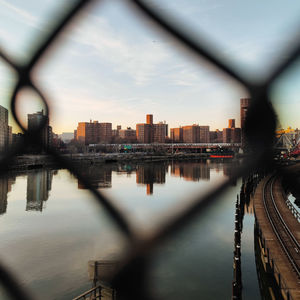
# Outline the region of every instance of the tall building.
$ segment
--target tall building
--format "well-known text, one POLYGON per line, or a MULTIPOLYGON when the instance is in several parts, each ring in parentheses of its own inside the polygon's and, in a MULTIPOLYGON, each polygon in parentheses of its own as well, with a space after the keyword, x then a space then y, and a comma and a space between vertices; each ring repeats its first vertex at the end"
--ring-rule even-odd
POLYGON ((79 122, 77 128, 76 133, 75 131, 76 136, 76 140, 83 143, 87 145, 89 144, 96 143, 95 140, 93 133, 92 126, 93 128, 93 124, 91 121, 90 123, 86 122, 79 122))
POLYGON ((223 141, 223 132, 217 129, 216 132, 216 134, 217 138, 216 143, 222 143, 223 141))
POLYGON ((181 127, 179 128, 171 128, 170 131, 170 137, 172 142, 175 143, 179 143, 183 142, 183 128, 181 127))
POLYGON ((165 143, 165 140, 168 134, 168 124, 166 124, 166 122, 160 122, 156 124, 153 124, 154 138, 154 142, 157 143, 165 143))
POLYGON ((147 114, 146 117, 146 123, 142 123, 136 124, 136 131, 137 141, 141 143, 165 143, 165 140, 168 135, 168 124, 166 124, 165 120, 164 122, 160 122, 156 124, 153 124, 153 115, 151 114, 147 114))
MULTIPOLYGON (((241 128, 230 127, 228 128, 224 128, 223 131, 223 143, 241 143, 241 128)), ((229 125, 231 125, 230 123, 229 121, 229 125)))
POLYGON ((241 128, 233 128, 231 129, 232 131, 231 133, 232 137, 232 143, 241 143, 241 128))
POLYGON ((210 141, 210 143, 218 143, 216 142, 217 138, 217 134, 216 131, 209 131, 210 141))
POLYGON ((199 143, 200 137, 200 130, 199 125, 194 124, 194 125, 183 126, 182 128, 183 130, 183 142, 186 143, 199 143))
POLYGON ((54 132, 53 134, 52 127, 53 126, 47 126, 48 131, 47 136, 47 144, 48 146, 52 146, 53 138, 54 132))
POLYGON ((99 131, 99 142, 109 143, 111 142, 112 134, 112 123, 99 123, 99 125, 98 125, 100 130, 99 131))
MULTIPOLYGON (((49 120, 48 116, 44 115, 44 111, 43 110, 32 114, 28 114, 28 132, 38 130, 43 124, 44 126, 41 130, 40 136, 37 138, 41 138, 42 144, 46 149, 50 144, 49 143, 51 140, 52 128, 49 128, 49 120)), ((35 147, 33 148, 37 148, 34 150, 42 150, 35 147)))
POLYGON ((8 147, 11 147, 12 145, 12 126, 8 126, 8 147))
POLYGON ((241 98, 240 101, 240 112, 241 126, 242 131, 244 128, 246 118, 249 107, 251 102, 251 98, 241 98))
POLYGON ((125 142, 129 142, 129 143, 137 141, 136 140, 136 130, 132 129, 131 128, 131 127, 126 128, 128 129, 122 129, 124 130, 120 129, 119 132, 119 137, 125 142))
POLYGON ((202 143, 209 143, 210 141, 209 130, 209 126, 199 126, 199 142, 202 143))
POLYGON ((79 122, 77 127, 76 136, 76 140, 77 140, 87 145, 89 144, 106 143, 110 143, 112 138, 112 123, 99 123, 98 121, 94 121, 90 120, 90 122, 79 122))
POLYGON ((153 141, 153 126, 149 124, 141 123, 140 124, 136 124, 136 133, 137 141, 140 143, 152 143, 153 141))
POLYGON ((229 119, 228 122, 228 128, 235 128, 235 119, 229 119))
POLYGON ((152 125, 153 123, 153 115, 151 114, 147 114, 146 117, 146 123, 152 125))
POLYGON ((232 129, 230 128, 224 128, 223 131, 223 143, 231 143, 232 141, 232 129))
POLYGON ((218 129, 215 131, 209 131, 210 139, 210 143, 223 143, 223 132, 218 130, 218 129))
POLYGON ((2 106, 0 106, 0 152, 6 151, 8 147, 8 110, 2 106))

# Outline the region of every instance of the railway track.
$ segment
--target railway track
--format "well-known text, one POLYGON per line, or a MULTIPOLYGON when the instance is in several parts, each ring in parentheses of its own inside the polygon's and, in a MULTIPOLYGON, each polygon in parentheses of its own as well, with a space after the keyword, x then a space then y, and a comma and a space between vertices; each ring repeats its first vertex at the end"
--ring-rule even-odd
POLYGON ((274 183, 278 178, 275 176, 271 176, 266 182, 263 188, 263 201, 266 213, 271 225, 278 240, 281 246, 292 266, 299 279, 300 279, 300 245, 293 233, 288 226, 281 214, 276 204, 273 193, 273 187, 274 183))

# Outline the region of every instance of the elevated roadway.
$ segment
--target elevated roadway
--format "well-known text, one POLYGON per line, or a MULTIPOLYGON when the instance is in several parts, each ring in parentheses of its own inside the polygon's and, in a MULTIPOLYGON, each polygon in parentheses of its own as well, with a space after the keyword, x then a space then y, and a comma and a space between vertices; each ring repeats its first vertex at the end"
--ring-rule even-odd
POLYGON ((129 148, 134 150, 145 149, 160 148, 168 150, 187 150, 192 149, 196 150, 197 149, 201 150, 208 149, 217 149, 221 148, 224 149, 237 150, 241 148, 241 143, 162 143, 140 144, 105 144, 101 143, 103 144, 89 144, 88 147, 90 149, 104 148, 120 149, 129 148))

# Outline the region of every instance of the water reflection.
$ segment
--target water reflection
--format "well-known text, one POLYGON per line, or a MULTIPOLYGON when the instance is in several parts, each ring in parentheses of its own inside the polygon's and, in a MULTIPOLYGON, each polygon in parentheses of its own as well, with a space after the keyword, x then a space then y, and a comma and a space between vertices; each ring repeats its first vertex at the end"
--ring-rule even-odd
POLYGON ((28 173, 27 180, 27 196, 26 211, 40 211, 42 212, 44 204, 48 199, 49 195, 49 191, 51 190, 53 175, 54 171, 52 170, 43 169, 41 170, 35 171, 28 173))
POLYGON ((153 163, 155 164, 150 164, 140 165, 137 167, 136 174, 136 183, 146 185, 146 194, 148 195, 152 195, 153 193, 153 185, 154 183, 159 184, 164 184, 166 180, 166 174, 168 170, 168 165, 163 163, 153 163))
MULTIPOLYGON (((72 299, 92 287, 87 272, 87 262, 92 260, 97 262, 118 261, 126 245, 126 241, 113 225, 105 210, 93 207, 90 195, 78 181, 65 170, 42 169, 19 172, 13 177, 0 181, 2 212, 6 211, 6 204, 8 213, 0 217, 0 253, 10 267, 18 273, 25 283, 29 287, 42 299, 72 299), (32 249, 38 249, 32 257, 32 249), (11 193, 9 192, 14 182, 11 193)), ((187 194, 203 189, 218 182, 231 174, 228 168, 235 168, 233 161, 169 161, 167 162, 112 163, 101 165, 91 165, 82 167, 80 171, 97 188, 105 189, 107 194, 130 218, 140 232, 146 232, 160 228, 160 224, 175 211, 188 204, 187 194), (150 201, 140 201, 146 199, 150 201)), ((240 181, 236 187, 232 187, 228 193, 223 195, 221 200, 192 225, 190 234, 183 234, 174 245, 167 247, 166 257, 162 262, 171 257, 170 265, 163 263, 157 278, 159 283, 170 279, 170 270, 174 270, 175 281, 182 293, 173 292, 175 282, 162 286, 163 293, 171 293, 169 299, 183 299, 189 285, 196 295, 188 299, 199 299, 199 278, 191 276, 190 270, 201 273, 200 289, 205 299, 220 298, 225 293, 229 298, 232 274, 232 235, 233 213, 232 209, 239 187, 240 181), (185 272, 177 271, 178 263, 182 265, 185 272), (177 259, 188 256, 188 260, 177 259), (217 295, 213 293, 217 284, 217 295)), ((243 245, 243 255, 253 255, 253 243, 243 245)), ((245 284, 246 288, 254 279, 250 278, 245 284)), ((251 222, 251 234, 254 228, 251 222)))
MULTIPOLYGON (((92 187, 97 188, 111 188, 112 186, 112 173, 113 169, 116 170, 116 168, 111 166, 105 165, 97 166, 91 165, 93 166, 87 166, 78 168, 79 171, 82 176, 87 179, 92 186, 92 187)), ((83 183, 78 180, 78 189, 86 189, 86 188, 83 184, 83 183)))
POLYGON ((7 195, 11 190, 12 185, 15 183, 16 178, 14 177, 5 177, 7 178, 1 177, 0 180, 0 215, 6 213, 7 205, 7 195))
POLYGON ((186 163, 178 162, 173 162, 171 166, 171 174, 174 176, 183 177, 184 180, 189 181, 210 180, 210 165, 206 163, 202 162, 201 163, 197 162, 184 162, 186 163))
MULTIPOLYGON (((170 161, 162 162, 140 163, 115 164, 103 165, 99 166, 89 165, 78 169, 83 176, 88 179, 91 185, 95 188, 112 188, 112 172, 116 172, 118 174, 126 173, 128 176, 135 172, 136 178, 136 185, 146 185, 146 195, 152 195, 154 191, 154 184, 166 184, 166 176, 169 174, 175 177, 183 178, 186 181, 198 182, 199 181, 210 181, 211 177, 211 170, 213 169, 217 172, 221 172, 227 177, 232 177, 234 166, 237 162, 231 162, 227 164, 222 161, 217 161, 202 160, 200 161, 170 161)), ((85 186, 78 180, 78 189, 85 189, 85 186)))
MULTIPOLYGON (((95 165, 82 166, 78 169, 82 175, 87 179, 94 188, 112 188, 112 174, 113 172, 119 175, 125 174, 130 175, 135 173, 137 185, 146 185, 146 195, 153 195, 155 183, 161 185, 166 183, 166 177, 168 174, 174 177, 182 178, 186 181, 198 182, 199 181, 210 181, 212 168, 218 173, 222 171, 224 176, 229 177, 232 175, 233 166, 232 162, 227 165, 222 162, 198 161, 189 161, 185 162, 177 161, 168 162, 138 163, 95 165)), ((18 172, 18 175, 27 175, 26 211, 38 211, 42 212, 49 197, 52 185, 53 176, 57 174, 57 170, 45 169, 34 170, 18 172)), ((16 180, 16 176, 11 175, 0 178, 0 215, 6 213, 7 207, 7 196, 16 180)), ((246 200, 245 207, 246 211, 251 213, 253 210, 252 204, 246 200)), ((87 188, 77 179, 78 190, 87 188)))

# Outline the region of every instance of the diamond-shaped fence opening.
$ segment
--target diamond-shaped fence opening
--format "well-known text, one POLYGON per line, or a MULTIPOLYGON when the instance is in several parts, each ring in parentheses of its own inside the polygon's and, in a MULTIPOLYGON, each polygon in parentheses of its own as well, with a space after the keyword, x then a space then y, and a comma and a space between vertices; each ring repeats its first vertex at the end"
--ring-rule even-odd
MULTIPOLYGON (((25 133, 24 141, 18 147, 5 154, 1 161, 1 175, 5 175, 16 154, 22 152, 23 147, 34 144, 38 145, 56 161, 57 165, 68 170, 76 176, 81 183, 93 193, 98 203, 105 208, 121 231, 131 244, 131 250, 125 260, 119 263, 119 267, 114 270, 112 283, 118 290, 121 299, 145 299, 150 298, 145 289, 145 276, 151 256, 156 248, 164 240, 180 230, 194 218, 211 206, 233 181, 248 174, 257 167, 267 165, 270 161, 276 126, 276 117, 269 98, 269 90, 274 80, 298 58, 300 53, 300 44, 296 45, 277 66, 269 77, 264 81, 254 84, 229 64, 218 57, 215 50, 208 47, 206 43, 199 38, 195 39, 177 26, 173 20, 145 2, 138 0, 129 0, 127 4, 144 18, 151 21, 153 26, 174 40, 191 55, 205 60, 217 69, 229 76, 243 85, 248 92, 252 100, 250 109, 247 116, 245 132, 247 136, 247 140, 252 151, 242 165, 231 176, 230 180, 225 181, 213 190, 203 195, 198 195, 190 205, 165 222, 164 226, 150 235, 141 239, 130 225, 126 218, 107 196, 95 188, 91 182, 67 159, 51 148, 45 148, 42 140, 35 138, 40 135, 46 123, 41 123, 40 127, 29 130, 24 126, 16 107, 18 100, 18 95, 25 89, 36 94, 47 112, 51 107, 51 102, 33 80, 32 74, 49 48, 53 46, 66 27, 85 7, 99 1, 83 0, 76 2, 58 22, 53 26, 52 30, 45 31, 36 44, 35 50, 27 62, 21 64, 17 62, 1 49, 0 53, 1 59, 19 75, 11 94, 11 111, 16 122, 25 133)), ((13 275, 4 267, 0 264, 0 279, 2 284, 11 296, 16 299, 31 299, 28 292, 22 288, 13 275)), ((101 293, 101 287, 81 295, 81 299, 91 296, 95 299, 99 298, 101 293)))

